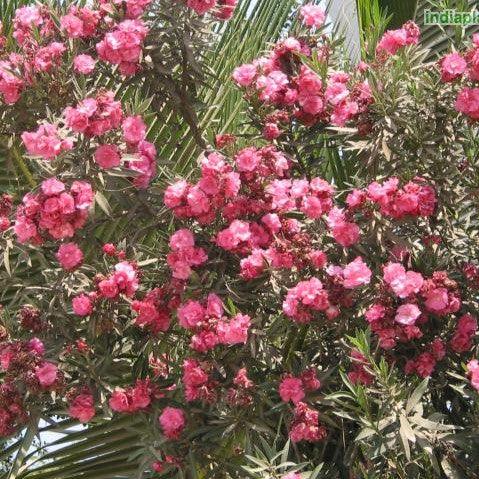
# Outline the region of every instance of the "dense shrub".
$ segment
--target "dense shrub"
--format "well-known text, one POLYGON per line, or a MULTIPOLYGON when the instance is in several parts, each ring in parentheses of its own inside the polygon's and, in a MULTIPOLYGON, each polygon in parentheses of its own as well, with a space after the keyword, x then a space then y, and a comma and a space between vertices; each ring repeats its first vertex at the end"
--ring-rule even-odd
MULTIPOLYGON (((165 184, 165 164, 148 138, 149 123, 159 94, 168 95, 170 82, 186 77, 192 66, 154 78, 166 68, 156 56, 176 54, 166 31, 180 27, 158 19, 155 2, 101 2, 60 12, 39 5, 18 8, 0 65, 2 135, 22 167, 28 167, 31 191, 3 193, 0 207, 4 266, 9 276, 35 260, 43 270, 43 282, 5 285, 15 296, 4 304, 1 334, 0 434, 10 437, 41 418, 65 416, 94 425, 137 414, 141 422, 142 442, 140 473, 170 477, 285 477, 475 477, 477 467, 479 366, 477 360, 477 190, 477 145, 479 37, 437 63, 424 63, 418 26, 411 22, 382 36, 373 58, 354 66, 346 62, 324 30, 325 13, 315 5, 303 6, 290 33, 262 56, 236 68, 231 77, 245 95, 249 119, 247 134, 219 134, 205 150, 194 170, 165 184), (137 94, 124 100, 116 87, 124 76, 137 94), (141 228, 155 233, 155 242, 137 242, 141 228), (114 229, 125 216, 131 227, 121 238, 114 229), (114 226, 108 239, 101 235, 108 224, 114 226), (166 42, 157 53, 159 38, 166 42)), ((204 13, 223 20, 231 17, 236 1, 170 2, 187 27, 204 13)), ((189 77, 184 84, 183 113, 194 91, 189 77)))

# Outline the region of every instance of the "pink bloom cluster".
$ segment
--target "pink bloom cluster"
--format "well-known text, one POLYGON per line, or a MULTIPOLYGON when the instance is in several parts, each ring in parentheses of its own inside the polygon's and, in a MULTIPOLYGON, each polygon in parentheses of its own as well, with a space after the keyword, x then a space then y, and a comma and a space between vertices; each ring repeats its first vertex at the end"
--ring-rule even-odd
POLYGON ((213 293, 209 293, 207 300, 203 303, 195 300, 191 300, 179 306, 177 312, 179 324, 183 327, 194 332, 194 334, 191 340, 190 347, 196 351, 203 353, 213 348, 219 344, 230 345, 246 343, 248 335, 248 331, 251 322, 250 317, 246 315, 238 314, 229 319, 224 316, 224 308, 221 299, 213 293))
POLYGON ((311 4, 307 4, 301 7, 300 11, 300 15, 304 24, 309 27, 314 28, 318 28, 322 27, 325 21, 326 17, 325 11, 319 6, 312 3, 311 4))
POLYGON ((151 403, 154 391, 149 379, 142 380, 138 379, 135 385, 124 389, 122 388, 118 388, 113 391, 109 400, 109 405, 112 410, 116 412, 127 413, 133 413, 147 408, 151 403))
POLYGON ((186 359, 183 364, 183 375, 182 380, 184 388, 185 399, 189 402, 199 400, 209 403, 214 403, 217 399, 217 392, 216 390, 218 385, 217 381, 211 378, 209 373, 211 368, 210 364, 206 362, 200 362, 195 359, 186 359))
POLYGON ((479 391, 479 361, 476 359, 472 359, 467 365, 467 369, 470 379, 472 387, 478 391, 479 391))
POLYGON ((345 211, 343 208, 334 207, 329 213, 327 219, 327 224, 334 239, 337 243, 344 247, 350 247, 359 241, 360 235, 360 230, 357 224, 352 221, 352 216, 349 211, 345 211))
POLYGON ((299 282, 295 287, 289 289, 283 304, 283 312, 290 318, 299 323, 308 323, 312 321, 314 312, 324 312, 328 317, 332 315, 334 318, 337 314, 331 307, 327 290, 323 288, 323 285, 318 278, 313 277, 309 280, 299 282))
POLYGON ((120 102, 114 99, 114 93, 111 91, 97 93, 96 97, 88 97, 79 102, 76 107, 67 107, 64 112, 66 125, 75 132, 79 133, 83 133, 88 136, 100 136, 120 126, 123 114, 120 102))
POLYGON ((13 57, 9 60, 0 60, 0 93, 2 94, 4 102, 9 105, 17 102, 25 83, 20 75, 20 71, 17 67, 17 58, 13 57))
POLYGON ((339 280, 342 285, 345 289, 352 289, 369 284, 372 275, 371 271, 361 257, 357 257, 356 259, 344 267, 336 266, 332 265, 327 268, 327 273, 339 280))
POLYGON ((178 439, 185 426, 186 421, 185 416, 183 410, 178 408, 172 407, 166 407, 162 412, 159 418, 159 422, 162 428, 164 435, 169 439, 178 439))
POLYGON ((377 46, 377 53, 380 54, 392 55, 396 54, 398 50, 408 45, 414 45, 418 43, 420 34, 419 28, 413 21, 409 21, 399 29, 387 31, 380 40, 377 46))
POLYGON ((290 431, 289 436, 294 443, 302 441, 315 442, 325 439, 327 432, 326 428, 319 423, 319 412, 302 402, 298 402, 295 407, 293 420, 290 427, 290 431))
POLYGON ((57 365, 44 359, 45 347, 42 341, 35 336, 28 340, 16 341, 4 341, 5 337, 0 335, 0 369, 2 373, 2 382, 0 386, 0 435, 5 436, 11 435, 18 427, 26 423, 28 416, 24 400, 28 397, 39 399, 44 395, 61 388, 63 381, 63 376, 57 365))
MULTIPOLYGON (((437 362, 443 360, 446 354, 446 344, 439 334, 434 317, 441 317, 459 312, 461 301, 456 284, 443 272, 434 272, 431 278, 426 279, 419 273, 407 270, 399 263, 390 263, 384 267, 383 281, 388 291, 384 291, 384 298, 377 301, 367 310, 365 316, 372 330, 378 337, 380 346, 387 350, 396 350, 398 354, 408 357, 405 367, 406 373, 416 373, 423 377, 430 376, 435 368, 437 362), (411 350, 408 346, 409 341, 414 341, 414 349, 421 352, 410 358, 411 350)), ((477 328, 476 320, 467 315, 458 321, 458 328, 450 343, 451 351, 462 352, 462 346, 468 345, 477 328)))
POLYGON ((201 177, 197 184, 191 185, 185 181, 181 180, 167 187, 164 197, 165 205, 173 210, 176 216, 180 218, 196 218, 202 224, 210 223, 215 218, 217 210, 223 207, 228 199, 232 199, 238 194, 241 183, 238 173, 234 172, 231 166, 226 163, 225 158, 217 153, 211 153, 203 158, 201 166, 201 177))
POLYGON ((71 242, 69 243, 65 243, 60 246, 56 255, 56 256, 62 267, 64 269, 68 271, 73 270, 80 266, 83 260, 83 253, 76 243, 71 242))
POLYGON ((127 19, 118 24, 112 31, 108 32, 102 40, 95 46, 100 59, 109 63, 119 66, 120 72, 124 75, 133 75, 138 71, 140 58, 144 41, 148 32, 146 25, 140 19, 127 19))
POLYGON ((470 80, 475 81, 479 81, 479 36, 476 32, 473 36, 472 46, 463 53, 455 52, 449 53, 447 54, 439 60, 438 64, 441 75, 441 80, 444 82, 452 82, 464 76, 470 80))
POLYGON ((470 314, 464 314, 459 319, 457 323, 456 329, 449 343, 451 350, 457 353, 463 353, 471 350, 473 346, 473 341, 478 329, 477 319, 470 314))
POLYGON ((69 9, 67 14, 60 18, 60 26, 66 33, 69 38, 90 38, 96 34, 98 25, 101 17, 100 12, 91 9, 87 7, 78 7, 73 5, 69 9))
POLYGON ((199 15, 203 15, 211 10, 217 19, 224 20, 229 20, 233 15, 238 0, 187 0, 187 6, 195 11, 199 15))
POLYGON ((29 155, 38 156, 47 160, 51 160, 58 156, 62 152, 71 150, 73 146, 73 141, 68 138, 62 138, 58 129, 55 125, 47 123, 40 125, 36 132, 25 132, 20 135, 29 155))
POLYGON ((366 190, 353 190, 348 196, 346 200, 348 207, 353 210, 363 207, 367 200, 379 206, 382 214, 396 219, 400 219, 409 216, 418 216, 427 217, 433 215, 437 204, 437 200, 434 188, 428 184, 421 178, 416 178, 399 188, 399 178, 393 177, 381 183, 374 182, 369 185, 366 190))
POLYGON ((266 191, 271 196, 272 209, 283 213, 295 210, 301 211, 308 217, 312 219, 316 219, 327 213, 331 210, 333 204, 332 197, 335 189, 327 182, 320 178, 315 178, 308 182, 306 179, 284 180, 275 180, 267 187, 266 191))
POLYGON ((109 299, 114 299, 118 297, 118 295, 123 294, 128 297, 132 297, 137 290, 139 285, 138 272, 136 264, 131 263, 127 261, 122 261, 124 262, 117 263, 114 268, 115 271, 107 278, 99 281, 97 287, 99 296, 109 299))
POLYGON ((163 288, 155 288, 148 292, 142 300, 134 300, 131 304, 132 310, 136 312, 135 323, 139 327, 148 329, 154 334, 161 332, 167 331, 170 325, 171 319, 171 311, 174 300, 167 301, 167 291, 163 288))
POLYGON ((68 189, 66 184, 53 177, 42 182, 40 190, 35 193, 29 193, 24 196, 22 203, 17 209, 14 230, 19 242, 31 241, 38 244, 42 243, 44 238, 62 239, 72 237, 77 229, 81 228, 86 222, 88 215, 88 211, 93 201, 93 192, 89 183, 82 181, 74 181, 68 189))
MULTIPOLYGON (((101 0, 93 4, 99 9, 94 9, 89 6, 70 6, 68 13, 60 17, 58 29, 55 23, 57 16, 48 6, 27 6, 19 8, 15 12, 13 36, 17 43, 15 47, 20 53, 11 53, 0 61, 0 92, 8 105, 16 102, 25 86, 34 86, 37 80, 43 80, 36 74, 39 72, 52 74, 63 60, 63 54, 67 49, 76 55, 79 45, 86 51, 91 51, 95 45, 92 41, 97 40, 96 48, 99 58, 114 65, 119 65, 119 71, 125 75, 132 75, 138 70, 144 41, 149 29, 139 18, 152 0, 116 0, 112 3, 101 0), (81 39, 81 44, 71 41, 81 39), (64 43, 65 38, 70 40, 64 43)), ((73 67, 75 71, 84 74, 90 74, 95 67, 96 59, 85 53, 74 56, 73 67)), ((228 12, 234 7, 225 4, 223 15, 229 16, 228 12)), ((4 37, 0 35, 0 45, 5 45, 4 37)), ((225 2, 230 4, 232 0, 225 2)))
POLYGON ((68 413, 71 417, 79 420, 80 422, 85 423, 89 422, 95 415, 95 405, 93 396, 89 393, 82 393, 73 398, 70 403, 68 409, 68 413))
POLYGON ((282 380, 279 386, 279 394, 283 402, 287 402, 292 401, 295 405, 305 398, 307 392, 313 392, 319 389, 321 385, 320 381, 317 378, 316 371, 311 368, 304 371, 298 378, 288 374, 282 380))
POLYGON ((195 241, 193 233, 186 229, 180 229, 173 234, 170 238, 169 244, 172 251, 167 256, 167 262, 172 271, 173 278, 185 280, 189 278, 192 272, 192 268, 201 265, 207 261, 207 255, 203 248, 195 246, 195 241))
POLYGON ((46 6, 25 6, 21 7, 16 10, 13 25, 14 27, 13 36, 21 46, 22 45, 35 42, 34 33, 35 31, 39 33, 42 38, 46 38, 50 37, 54 29, 54 24, 46 6))
POLYGON ((125 166, 134 172, 135 174, 133 181, 134 186, 140 189, 146 189, 149 185, 156 174, 157 169, 156 166, 156 149, 152 143, 142 139, 134 146, 130 146, 130 149, 133 150, 133 154, 134 158, 125 162, 125 166))
POLYGON ((252 390, 254 387, 254 383, 248 377, 246 368, 240 368, 237 372, 233 380, 233 386, 228 389, 226 397, 226 401, 233 406, 245 407, 251 405, 253 401, 252 390))
MULTIPOLYGON (((270 140, 281 135, 280 123, 287 123, 296 118, 306 125, 313 125, 319 122, 342 126, 348 122, 359 117, 367 111, 368 106, 373 100, 371 90, 367 82, 343 72, 331 72, 326 82, 299 61, 299 55, 312 55, 309 46, 294 38, 289 38, 275 46, 274 50, 268 56, 236 68, 232 75, 235 82, 246 89, 248 95, 254 95, 270 109, 271 113, 266 114, 264 134, 270 140), (291 65, 295 65, 297 72, 291 75, 291 65)), ((304 18, 309 23, 319 21, 319 16, 314 18, 308 15, 304 18)), ((327 61, 327 53, 323 61, 327 61)))

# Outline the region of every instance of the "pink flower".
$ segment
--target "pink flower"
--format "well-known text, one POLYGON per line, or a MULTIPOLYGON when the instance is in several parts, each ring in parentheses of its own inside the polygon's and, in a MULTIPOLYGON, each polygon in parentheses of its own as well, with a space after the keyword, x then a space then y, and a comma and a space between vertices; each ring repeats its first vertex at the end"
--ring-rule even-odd
POLYGON ((123 121, 122 125, 123 135, 126 142, 130 144, 137 144, 145 139, 146 133, 146 126, 141 116, 137 115, 138 116, 132 116, 126 117, 123 121))
POLYGON ((406 325, 413 325, 421 314, 421 312, 418 307, 414 304, 406 304, 399 307, 396 312, 395 321, 401 324, 406 325))
POLYGON ((327 434, 326 429, 319 422, 319 412, 302 402, 298 402, 295 406, 294 417, 290 427, 290 437, 293 442, 305 441, 312 442, 316 442, 325 438, 327 434))
POLYGON ((358 226, 354 223, 345 221, 336 223, 331 229, 333 237, 337 243, 345 247, 349 247, 356 243, 359 239, 360 235, 360 231, 358 226))
POLYGON ((90 55, 84 54, 80 54, 75 57, 73 63, 75 72, 87 75, 93 72, 95 68, 96 62, 90 55))
POLYGON ((138 145, 138 150, 134 158, 125 162, 125 166, 136 173, 132 183, 139 189, 146 189, 149 185, 156 173, 156 150, 153 144, 143 139, 138 145))
POLYGON ((72 303, 72 307, 75 314, 79 316, 87 316, 91 314, 93 310, 92 302, 88 295, 81 294, 73 298, 72 303))
POLYGON ((52 124, 47 123, 40 125, 36 132, 26 132, 22 133, 21 137, 29 154, 32 155, 41 157, 47 160, 52 160, 62 152, 72 149, 73 145, 72 141, 68 139, 62 139, 59 134, 57 127, 52 124))
POLYGON ((455 105, 455 109, 460 112, 466 115, 475 120, 479 120, 479 88, 472 88, 464 87, 459 93, 456 100, 455 105))
POLYGON ((53 42, 48 45, 37 50, 33 60, 33 66, 35 71, 40 72, 49 72, 54 67, 60 65, 61 57, 66 48, 64 44, 59 42, 53 42))
POLYGON ((301 379, 293 377, 285 377, 281 382, 279 388, 279 393, 282 401, 287 402, 291 401, 295 404, 301 401, 305 397, 305 393, 303 388, 303 384, 301 379))
POLYGON ((94 154, 94 158, 96 163, 102 168, 107 169, 116 167, 120 165, 121 159, 117 145, 105 144, 99 146, 96 150, 94 154))
POLYGON ((206 311, 200 303, 200 302, 194 300, 190 300, 180 306, 177 311, 178 321, 181 326, 187 329, 192 329, 196 327, 200 322, 204 320, 206 315, 206 311))
POLYGON ((216 6, 217 0, 187 0, 187 5, 188 7, 193 9, 198 15, 203 15, 207 12, 212 9, 216 6))
POLYGON ((424 280, 421 274, 411 271, 406 271, 404 267, 399 263, 389 263, 383 270, 384 274, 383 276, 385 281, 399 298, 405 298, 415 293, 418 293, 424 282, 424 280))
POLYGON ((62 29, 66 31, 68 37, 73 38, 78 38, 82 36, 83 32, 83 22, 76 16, 71 14, 67 14, 61 18, 60 23, 62 29))
POLYGON ((312 311, 321 311, 326 312, 330 306, 328 295, 327 291, 323 289, 323 285, 319 279, 314 277, 309 280, 300 282, 294 287, 289 290, 283 303, 283 312, 295 321, 299 323, 309 323, 313 318, 312 311))
POLYGON ((282 477, 282 479, 301 479, 301 475, 297 473, 291 472, 282 477))
POLYGON ((217 326, 217 334, 221 343, 229 345, 244 343, 246 343, 249 329, 251 322, 249 315, 236 314, 229 322, 225 321, 220 321, 217 326))
POLYGON ((479 390, 479 361, 475 359, 472 360, 467 363, 467 370, 469 374, 471 380, 471 384, 478 392, 479 390))
POLYGON ((96 46, 97 53, 100 59, 115 65, 119 65, 119 72, 127 76, 134 74, 138 69, 138 64, 142 50, 143 42, 149 30, 142 21, 138 19, 128 19, 117 24, 113 30, 110 30, 96 46))
POLYGON ((171 236, 169 241, 169 245, 172 250, 177 251, 194 247, 195 242, 194 237, 192 232, 186 229, 180 229, 171 236))
POLYGON ((63 269, 68 270, 74 270, 82 263, 83 259, 83 253, 76 243, 70 243, 62 244, 59 248, 56 256, 61 265, 63 269))
POLYGON ((25 81, 18 76, 18 70, 11 62, 4 60, 0 60, 0 92, 3 96, 3 101, 7 104, 13 104, 17 102, 20 96, 20 94, 25 85, 25 81))
POLYGON ((90 394, 80 394, 74 398, 69 407, 68 412, 70 416, 77 419, 83 423, 89 422, 95 415, 95 409, 93 396, 90 394))
POLYGON ((326 15, 323 9, 317 5, 312 4, 308 4, 301 7, 300 14, 303 20, 303 22, 306 26, 314 28, 320 28, 324 23, 326 15))
POLYGON ((114 93, 111 91, 102 91, 94 97, 88 97, 79 102, 75 107, 68 107, 64 110, 64 114, 66 125, 75 132, 82 133, 89 136, 100 136, 119 126, 123 115, 120 101, 114 101, 114 93))
POLYGON ((39 382, 42 387, 48 387, 52 385, 56 382, 58 374, 58 369, 56 365, 52 363, 48 362, 44 362, 39 366, 35 370, 35 375, 39 382))
POLYGON ((98 284, 98 288, 99 292, 103 297, 107 298, 112 299, 117 297, 119 293, 118 285, 116 283, 113 278, 103 280, 98 284))
POLYGON ((256 65, 252 64, 245 64, 236 68, 233 72, 233 78, 238 85, 245 87, 250 86, 255 78, 257 74, 257 69, 256 65))
POLYGON ((409 21, 400 29, 386 31, 376 47, 378 52, 384 51, 390 55, 394 55, 401 47, 418 43, 420 32, 418 27, 413 21, 409 21))
POLYGON ((261 161, 261 157, 255 147, 249 147, 243 149, 236 154, 235 159, 238 170, 242 172, 250 172, 255 170, 261 161))
POLYGON ((445 82, 450 82, 461 76, 465 72, 467 68, 467 63, 465 59, 459 54, 457 52, 453 52, 444 56, 440 61, 441 79, 445 82))
POLYGON ((204 249, 194 246, 194 235, 188 229, 181 229, 174 233, 170 239, 170 246, 172 250, 167 256, 167 262, 172 270, 174 278, 181 279, 188 279, 194 266, 200 266, 208 259, 204 249))
POLYGON ((430 376, 434 370, 436 365, 436 360, 431 353, 426 352, 421 354, 417 357, 415 363, 415 369, 418 375, 424 378, 430 376))
POLYGON ((29 350, 35 352, 35 353, 40 356, 44 356, 43 355, 45 351, 45 347, 43 343, 39 338, 35 337, 31 339, 30 339, 28 343, 29 350))
POLYGON ((228 251, 233 250, 243 243, 247 241, 251 238, 251 233, 249 223, 239 220, 234 220, 229 226, 229 227, 221 231, 217 235, 216 240, 216 244, 220 247, 228 251))
POLYGON ((372 273, 371 271, 364 262, 361 257, 357 257, 354 261, 348 264, 343 270, 343 286, 348 289, 352 289, 357 287, 363 285, 369 284, 371 277, 372 273))
POLYGON ((118 412, 128 412, 130 409, 130 405, 128 397, 124 389, 118 388, 113 391, 113 392, 109 400, 109 405, 112 410, 118 412))
POLYGON ((447 308, 449 303, 449 299, 448 290, 445 288, 436 288, 427 292, 426 295, 425 305, 427 309, 431 311, 436 313, 440 313, 447 308))
POLYGON ((159 418, 159 422, 162 428, 164 435, 169 439, 177 439, 180 435, 185 426, 185 416, 183 410, 178 408, 172 407, 166 407, 162 412, 159 418))

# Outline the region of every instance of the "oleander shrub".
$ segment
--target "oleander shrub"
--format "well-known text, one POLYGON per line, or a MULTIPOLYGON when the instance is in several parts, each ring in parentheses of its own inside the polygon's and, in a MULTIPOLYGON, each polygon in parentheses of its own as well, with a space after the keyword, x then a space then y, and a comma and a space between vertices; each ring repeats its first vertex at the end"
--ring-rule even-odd
POLYGON ((230 77, 242 95, 245 121, 238 130, 218 133, 210 143, 202 138, 198 89, 213 73, 203 66, 210 47, 234 13, 236 0, 99 0, 80 6, 35 4, 19 7, 3 30, 0 66, 1 148, 19 175, 1 196, 2 302, 0 337, 0 433, 5 439, 6 477, 43 478, 157 477, 218 478, 350 478, 477 477, 479 461, 477 310, 479 281, 478 202, 479 36, 464 39, 463 48, 430 63, 414 22, 387 32, 357 66, 346 58, 337 39, 327 33, 325 12, 315 4, 302 5, 282 37, 259 57, 237 65, 230 77), (190 168, 176 170, 158 152, 156 112, 171 104, 171 115, 187 125, 203 151, 190 168), (31 450, 36 432, 66 430, 66 438, 31 450), (56 455, 54 447, 77 440, 77 447, 56 455))

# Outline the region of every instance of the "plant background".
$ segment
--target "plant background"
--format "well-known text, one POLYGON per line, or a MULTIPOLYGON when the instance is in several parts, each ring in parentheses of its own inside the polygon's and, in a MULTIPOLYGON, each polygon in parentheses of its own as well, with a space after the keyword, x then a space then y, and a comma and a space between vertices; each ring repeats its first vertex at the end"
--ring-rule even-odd
MULTIPOLYGON (((164 70, 158 69, 160 79, 146 79, 141 88, 135 89, 125 83, 112 85, 110 79, 100 76, 98 80, 119 92, 123 99, 139 105, 148 97, 143 107, 149 122, 149 139, 155 143, 160 160, 158 177, 151 191, 159 193, 178 175, 188 176, 196 165, 202 150, 213 142, 214 134, 226 132, 242 133, 246 139, 252 134, 247 118, 247 107, 239 90, 229 81, 232 70, 238 65, 258 56, 291 28, 299 2, 295 0, 240 0, 234 18, 226 24, 205 32, 200 21, 195 25, 204 44, 198 45, 185 44, 182 53, 189 58, 191 77, 180 80, 163 72, 180 59, 174 56, 164 58, 164 70)), ((141 414, 97 421, 87 427, 80 426, 74 421, 57 415, 53 409, 48 417, 39 417, 14 440, 5 441, 0 457, 4 462, 1 477, 7 479, 103 479, 141 478, 145 454, 151 454, 150 438, 144 436, 144 418, 141 414)), ((441 29, 422 25, 422 12, 425 8, 469 10, 477 3, 472 1, 359 0, 347 3, 340 0, 331 0, 329 6, 331 29, 337 37, 345 36, 344 51, 353 61, 366 54, 369 46, 388 28, 395 28, 409 19, 415 19, 422 29, 422 43, 429 49, 428 60, 434 60, 452 44, 459 44, 465 34, 479 29, 473 26, 466 32, 456 28, 441 29)), ((148 207, 140 197, 111 201, 116 206, 94 225, 90 254, 101 244, 115 237, 134 237, 140 251, 147 252, 167 244, 169 231, 160 229, 142 216, 142 209, 148 207), (130 218, 146 220, 132 232, 130 218)), ((3 267, 0 274, 0 302, 13 305, 25 302, 35 294, 34 285, 41 283, 48 262, 39 253, 27 262, 7 246, 2 253, 3 267)), ((35 184, 34 176, 14 145, 5 144, 5 134, 0 140, 0 191, 26 192, 35 184)), ((268 471, 287 460, 290 444, 277 444, 269 433, 249 450, 251 477, 271 477, 254 472, 255 466, 268 471)), ((324 152, 328 160, 325 174, 339 186, 351 182, 356 172, 346 158, 354 153, 343 151, 324 136, 324 152)), ((29 1, 0 0, 0 16, 5 32, 9 31, 11 18, 15 8, 29 1)), ((187 459, 189 466, 185 474, 190 478, 223 477, 219 472, 212 476, 198 469, 193 451, 187 459)), ((395 380, 384 364, 376 364, 386 389, 395 380)), ((425 385, 421 383, 420 388, 412 392, 410 407, 415 408, 425 385)), ((360 348, 367 348, 367 338, 359 337, 360 348)), ((311 477, 323 477, 320 467, 311 477)), ((162 10, 162 1, 158 0, 158 12, 162 10)))

